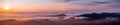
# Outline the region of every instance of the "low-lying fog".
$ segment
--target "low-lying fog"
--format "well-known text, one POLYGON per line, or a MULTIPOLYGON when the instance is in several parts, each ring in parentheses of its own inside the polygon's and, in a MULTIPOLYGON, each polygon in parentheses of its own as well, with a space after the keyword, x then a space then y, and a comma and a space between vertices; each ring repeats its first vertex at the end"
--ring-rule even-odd
POLYGON ((107 17, 99 19, 99 16, 97 20, 97 18, 83 17, 79 16, 81 17, 69 16, 64 16, 64 14, 56 15, 56 14, 52 16, 51 15, 47 15, 46 17, 46 15, 42 15, 42 16, 37 13, 35 14, 31 13, 33 14, 29 13, 31 14, 27 13, 29 14, 23 13, 19 13, 21 14, 16 13, 18 14, 8 13, 10 14, 6 13, 8 14, 0 14, 0 25, 115 25, 120 24, 120 18, 114 17, 107 17))
POLYGON ((0 25, 110 25, 110 24, 119 22, 119 19, 117 18, 111 18, 109 17, 101 19, 95 20, 88 20, 88 17, 28 17, 24 18, 0 18, 0 25))

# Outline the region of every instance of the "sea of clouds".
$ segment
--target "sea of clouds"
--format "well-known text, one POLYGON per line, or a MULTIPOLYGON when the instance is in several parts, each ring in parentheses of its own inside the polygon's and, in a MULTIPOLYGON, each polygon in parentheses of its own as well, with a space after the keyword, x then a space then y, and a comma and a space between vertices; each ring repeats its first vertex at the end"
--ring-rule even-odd
POLYGON ((101 19, 93 20, 88 20, 88 17, 28 17, 30 18, 26 17, 28 18, 2 18, 0 21, 0 25, 111 25, 119 22, 120 20, 117 18, 111 18, 109 17, 101 19))

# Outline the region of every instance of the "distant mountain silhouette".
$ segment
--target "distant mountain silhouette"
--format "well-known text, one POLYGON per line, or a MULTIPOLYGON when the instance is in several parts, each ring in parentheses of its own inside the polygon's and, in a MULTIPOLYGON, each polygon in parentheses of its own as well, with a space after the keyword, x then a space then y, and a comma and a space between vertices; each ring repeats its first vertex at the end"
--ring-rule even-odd
POLYGON ((57 15, 53 15, 56 16, 67 16, 64 14, 59 14, 57 15))
POLYGON ((110 17, 116 18, 120 18, 120 13, 92 13, 90 14, 84 14, 76 16, 77 17, 88 17, 94 19, 100 19, 110 17))

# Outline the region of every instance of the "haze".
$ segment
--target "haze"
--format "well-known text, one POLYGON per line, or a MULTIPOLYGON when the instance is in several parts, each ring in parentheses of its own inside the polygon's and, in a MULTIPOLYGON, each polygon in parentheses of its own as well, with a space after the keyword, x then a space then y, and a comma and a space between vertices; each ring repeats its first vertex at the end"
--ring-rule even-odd
POLYGON ((118 0, 0 0, 0 4, 1 2, 0 7, 2 11, 3 9, 3 7, 6 3, 10 5, 10 10, 8 11, 17 12, 55 12, 53 11, 57 12, 59 11, 59 12, 63 11, 61 12, 119 12, 119 4, 118 6, 119 2, 118 0))

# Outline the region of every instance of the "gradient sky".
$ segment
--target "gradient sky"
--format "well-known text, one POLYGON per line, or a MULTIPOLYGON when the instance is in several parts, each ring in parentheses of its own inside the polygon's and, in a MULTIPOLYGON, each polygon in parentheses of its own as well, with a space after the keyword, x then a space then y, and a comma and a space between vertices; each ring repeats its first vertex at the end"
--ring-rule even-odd
POLYGON ((0 7, 2 8, 6 3, 10 5, 11 7, 11 11, 15 11, 18 12, 16 11, 23 12, 54 12, 52 11, 57 12, 120 12, 120 7, 119 3, 120 5, 120 0, 0 0, 0 7))

